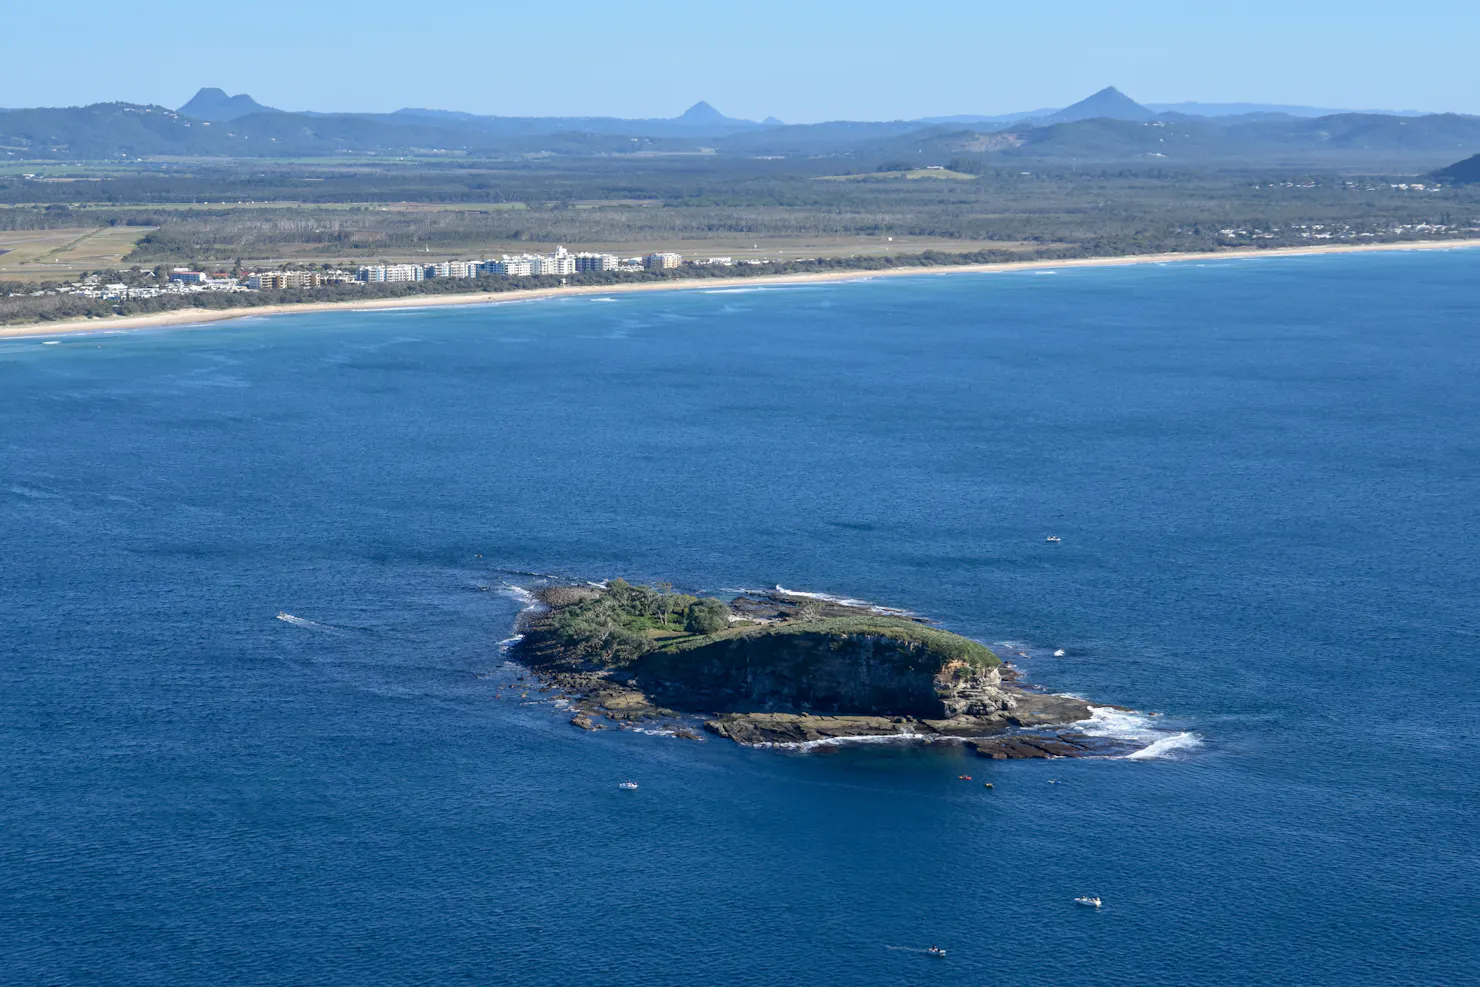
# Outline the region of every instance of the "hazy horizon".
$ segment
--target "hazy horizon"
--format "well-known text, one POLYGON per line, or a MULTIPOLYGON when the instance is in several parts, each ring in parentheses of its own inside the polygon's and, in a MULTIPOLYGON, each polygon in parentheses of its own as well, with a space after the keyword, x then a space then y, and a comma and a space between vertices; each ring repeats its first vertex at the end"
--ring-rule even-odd
MULTIPOLYGON (((29 5, 7 15, 11 72, 0 93, 1 107, 62 106, 119 100, 179 107, 206 85, 286 110, 383 112, 412 106, 506 116, 673 117, 703 99, 728 116, 756 120, 774 116, 791 123, 1004 114, 1067 106, 1110 84, 1142 103, 1253 103, 1398 111, 1480 113, 1480 89, 1467 41, 1480 33, 1480 9, 1450 0, 1437 0, 1421 18, 1391 18, 1376 3, 1315 0, 1298 10, 1266 0, 1253 0, 1235 10, 1195 10, 1169 0, 1144 0, 1132 12, 1078 0, 1059 5, 1052 16, 999 6, 952 11, 948 22, 912 16, 887 3, 822 0, 802 12, 770 0, 715 11, 656 0, 639 16, 612 18, 608 6, 580 2, 555 13, 536 9, 480 8, 407 23, 396 7, 378 0, 358 4, 353 15, 265 0, 245 20, 211 17, 171 23, 168 59, 120 55, 114 31, 59 31, 53 11, 29 5), (275 21, 293 25, 293 31, 262 31, 275 21)), ((69 24, 120 21, 116 7, 85 0, 69 8, 69 24)))

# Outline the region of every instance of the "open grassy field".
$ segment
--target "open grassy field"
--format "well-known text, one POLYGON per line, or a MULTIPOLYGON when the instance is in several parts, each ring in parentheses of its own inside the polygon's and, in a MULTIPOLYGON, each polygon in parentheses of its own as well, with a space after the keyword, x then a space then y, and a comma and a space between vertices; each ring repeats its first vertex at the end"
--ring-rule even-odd
MULTIPOLYGON (((444 243, 421 251, 392 246, 372 256, 336 253, 325 245, 305 244, 268 258, 254 258, 253 263, 269 266, 297 263, 329 264, 350 267, 369 262, 433 262, 450 259, 479 259, 509 253, 549 253, 561 244, 572 250, 611 253, 625 258, 660 251, 675 251, 687 258, 729 257, 735 260, 785 261, 866 256, 911 255, 930 250, 960 254, 984 248, 982 241, 920 236, 755 237, 743 234, 718 234, 699 238, 681 238, 565 244, 555 242, 470 239, 462 243, 444 243)), ((1021 251, 1043 249, 1044 243, 992 242, 991 249, 1021 251)))
POLYGON ((970 181, 977 180, 978 176, 945 168, 921 168, 902 171, 889 171, 843 175, 817 176, 816 181, 841 181, 854 182, 896 180, 917 180, 924 179, 970 181))
POLYGON ((105 226, 39 230, 0 231, 0 276, 2 280, 53 280, 76 276, 84 271, 118 267, 140 239, 151 231, 150 227, 105 226))
MULTIPOLYGON (((368 210, 384 212, 431 212, 468 210, 468 205, 456 203, 382 202, 311 203, 299 201, 200 201, 165 203, 68 203, 72 212, 85 213, 89 212, 115 214, 122 210, 143 210, 168 213, 196 211, 208 208, 212 211, 240 211, 293 208, 309 208, 328 211, 345 211, 368 210)), ((502 203, 480 203, 475 207, 479 212, 516 211, 529 208, 525 202, 506 202, 502 203)), ((592 208, 626 203, 599 202, 593 204, 573 203, 573 208, 592 208)), ((0 204, 0 209, 26 209, 26 205, 0 204)))

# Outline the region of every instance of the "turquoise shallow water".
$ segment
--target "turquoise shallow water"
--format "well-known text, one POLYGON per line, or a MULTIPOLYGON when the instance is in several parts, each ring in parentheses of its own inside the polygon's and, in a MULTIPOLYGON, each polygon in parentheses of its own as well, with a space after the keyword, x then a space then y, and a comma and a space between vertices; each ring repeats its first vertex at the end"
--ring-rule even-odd
POLYGON ((478 308, 295 316, 176 331, 0 343, 0 979, 15 984, 1027 984, 1454 984, 1471 982, 1480 951, 1477 497, 1480 493, 1480 254, 1457 253, 1280 259, 636 296, 478 308), (948 745, 783 752, 571 728, 549 703, 520 703, 499 657, 529 576, 667 578, 692 590, 783 584, 908 607, 982 640, 1017 642, 1035 681, 1158 715, 1110 724, 1184 739, 1146 759, 989 764, 948 745), (1086 891, 1107 900, 1099 914, 1070 903, 1086 891))

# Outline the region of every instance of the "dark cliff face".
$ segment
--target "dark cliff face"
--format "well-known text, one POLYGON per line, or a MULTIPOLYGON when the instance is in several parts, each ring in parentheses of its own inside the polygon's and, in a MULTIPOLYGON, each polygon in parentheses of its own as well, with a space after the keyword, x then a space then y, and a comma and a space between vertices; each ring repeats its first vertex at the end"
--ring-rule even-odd
POLYGON ((730 712, 801 711, 835 714, 887 714, 928 719, 944 719, 960 715, 988 715, 1011 705, 1011 699, 997 687, 1001 679, 996 669, 981 670, 953 662, 924 645, 879 635, 798 632, 793 634, 744 636, 674 653, 658 652, 642 657, 632 668, 637 684, 655 700, 674 707, 730 712))

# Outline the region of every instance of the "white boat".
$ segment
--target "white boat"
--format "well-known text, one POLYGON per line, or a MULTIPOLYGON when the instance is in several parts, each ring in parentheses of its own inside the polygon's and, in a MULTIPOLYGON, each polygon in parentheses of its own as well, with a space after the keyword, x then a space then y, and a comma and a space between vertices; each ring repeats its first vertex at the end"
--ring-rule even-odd
POLYGON ((638 783, 631 781, 624 781, 619 783, 619 789, 626 790, 638 790, 638 783))
POLYGON ((931 946, 926 951, 928 955, 935 957, 945 957, 946 953, 946 950, 935 946, 931 946))
POLYGON ((1096 908, 1100 908, 1102 904, 1102 900, 1096 896, 1081 896, 1074 899, 1075 903, 1084 906, 1096 908))
POLYGON ((1053 657, 1064 657, 1066 653, 1064 649, 1059 649, 1053 652, 1053 657))
POLYGON ((1054 535, 1050 535, 1046 537, 1046 542, 1053 543, 1060 543, 1062 539, 1058 536, 1054 535))

